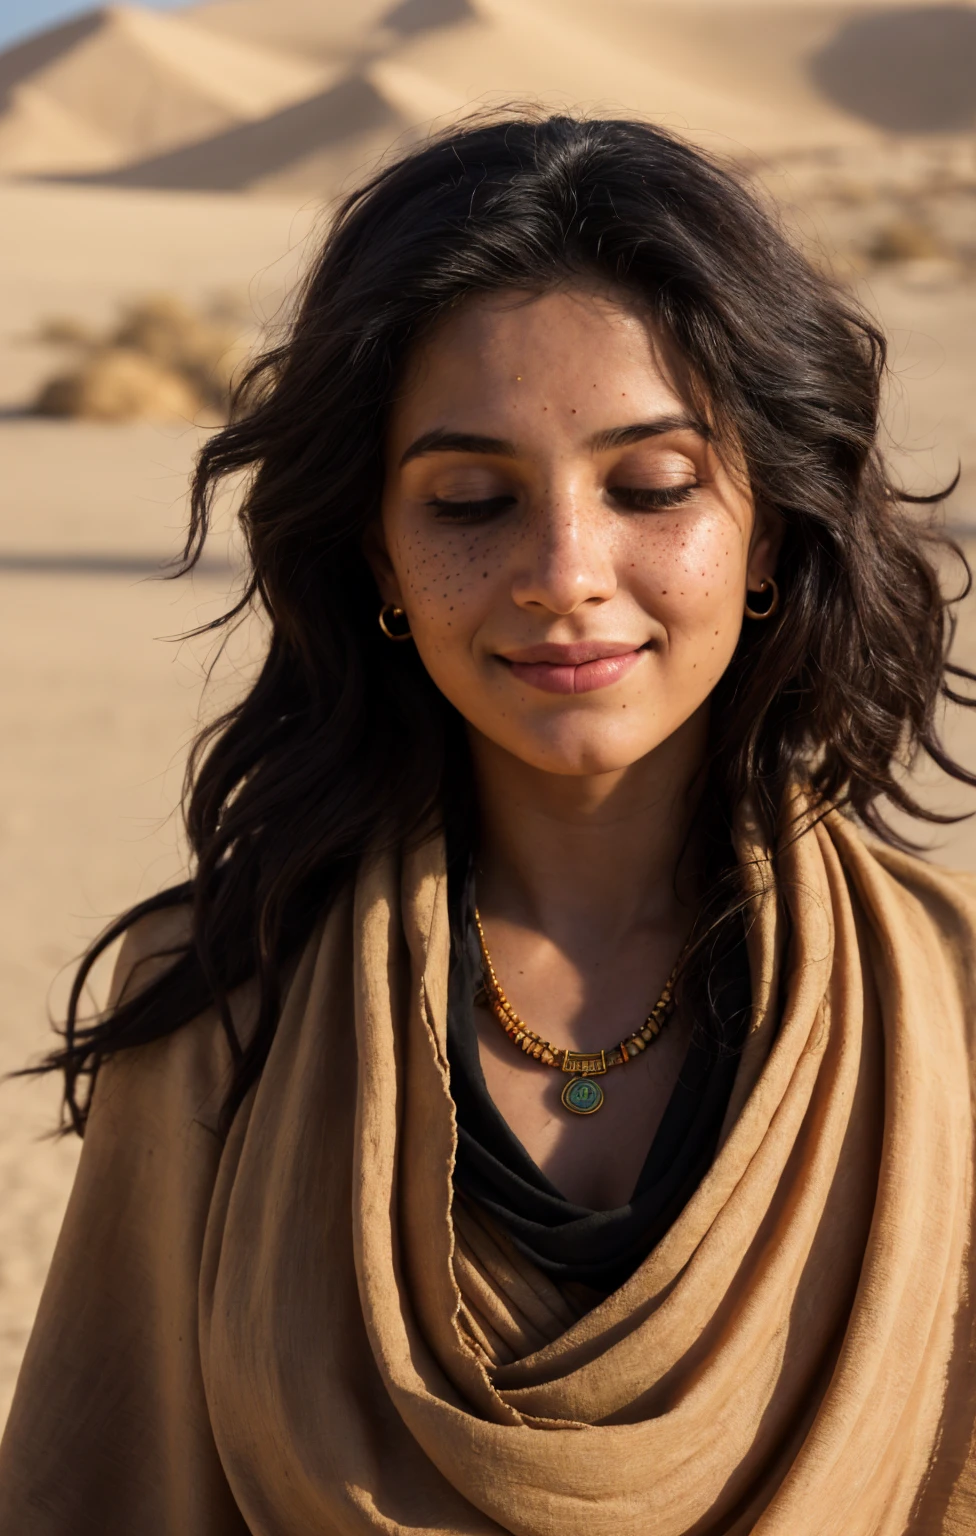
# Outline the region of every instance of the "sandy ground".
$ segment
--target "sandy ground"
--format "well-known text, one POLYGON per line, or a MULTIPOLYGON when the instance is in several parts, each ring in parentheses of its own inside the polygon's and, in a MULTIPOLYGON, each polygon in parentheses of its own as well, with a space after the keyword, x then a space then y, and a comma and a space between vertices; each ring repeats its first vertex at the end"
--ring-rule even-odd
MULTIPOLYGON (((65 967, 110 915, 173 878, 182 865, 175 806, 185 748, 200 714, 241 684, 253 650, 247 636, 224 664, 208 701, 200 704, 205 642, 176 644, 171 637, 219 611, 234 582, 232 558, 219 538, 209 570, 178 587, 147 579, 143 569, 172 553, 178 541, 186 478, 200 435, 195 429, 104 428, 31 422, 9 413, 51 366, 51 355, 22 341, 42 313, 67 312, 101 318, 121 296, 162 286, 192 296, 223 286, 247 286, 257 272, 262 303, 274 304, 296 267, 296 221, 290 209, 225 198, 0 188, 0 220, 19 233, 0 253, 0 409, 0 581, 0 867, 0 1072, 36 1058, 48 1042, 48 1007, 57 1012, 65 994, 65 967)), ((976 288, 928 269, 873 279, 868 296, 890 328, 897 379, 890 413, 894 446, 916 487, 930 486, 962 457, 965 475, 951 512, 958 523, 976 525, 976 420, 972 366, 976 340, 976 288)), ((77 1155, 76 1142, 45 1139, 58 1114, 55 1082, 0 1084, 0 1422, 4 1414, 59 1225, 77 1155)), ((940 859, 976 869, 976 822, 945 836, 940 859)), ((956 750, 976 767, 976 722, 952 721, 956 750)), ((959 653, 976 660, 976 604, 964 610, 959 653)), ((932 784, 927 793, 958 809, 973 808, 976 798, 932 784)))

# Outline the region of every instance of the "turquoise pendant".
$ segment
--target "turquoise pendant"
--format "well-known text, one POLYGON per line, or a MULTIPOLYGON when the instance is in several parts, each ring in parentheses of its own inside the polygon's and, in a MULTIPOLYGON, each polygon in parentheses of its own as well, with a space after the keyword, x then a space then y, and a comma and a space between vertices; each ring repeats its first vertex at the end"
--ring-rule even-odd
POLYGON ((563 1089, 561 1096, 562 1103, 571 1112, 582 1115, 592 1114, 601 1108, 604 1102, 604 1093, 600 1085, 589 1076, 573 1076, 563 1089))

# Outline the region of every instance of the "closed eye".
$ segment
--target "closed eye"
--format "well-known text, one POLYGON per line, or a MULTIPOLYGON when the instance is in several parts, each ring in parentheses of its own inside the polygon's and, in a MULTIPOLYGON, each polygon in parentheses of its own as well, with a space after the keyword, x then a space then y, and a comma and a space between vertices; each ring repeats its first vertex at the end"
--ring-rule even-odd
POLYGON ((672 508, 685 502, 698 488, 698 482, 687 485, 667 487, 645 488, 618 486, 608 487, 608 494, 617 505, 628 511, 652 511, 672 508))
POLYGON ((505 494, 493 497, 474 500, 457 500, 435 497, 428 500, 427 505, 435 510, 438 519, 463 523, 485 521, 507 510, 516 503, 516 496, 505 494))

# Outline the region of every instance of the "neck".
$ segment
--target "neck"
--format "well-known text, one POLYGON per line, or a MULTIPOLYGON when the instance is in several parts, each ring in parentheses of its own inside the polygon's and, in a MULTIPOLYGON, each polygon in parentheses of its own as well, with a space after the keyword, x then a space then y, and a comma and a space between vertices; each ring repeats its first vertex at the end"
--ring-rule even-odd
POLYGON ((471 741, 479 797, 481 830, 477 878, 479 905, 515 923, 544 932, 556 945, 580 953, 611 943, 638 927, 687 932, 698 894, 692 825, 701 785, 707 718, 701 710, 661 746, 627 769, 595 776, 557 775, 533 768, 474 732, 471 741))

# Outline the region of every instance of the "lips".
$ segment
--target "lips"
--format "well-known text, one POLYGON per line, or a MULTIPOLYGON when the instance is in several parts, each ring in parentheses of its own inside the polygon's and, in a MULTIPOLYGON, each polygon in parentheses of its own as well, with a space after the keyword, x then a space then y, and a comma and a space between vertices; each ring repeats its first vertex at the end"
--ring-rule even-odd
POLYGON ((527 648, 503 657, 515 679, 549 693, 568 694, 585 693, 609 686, 620 680, 640 662, 645 647, 626 643, 591 641, 563 645, 545 644, 527 648))

